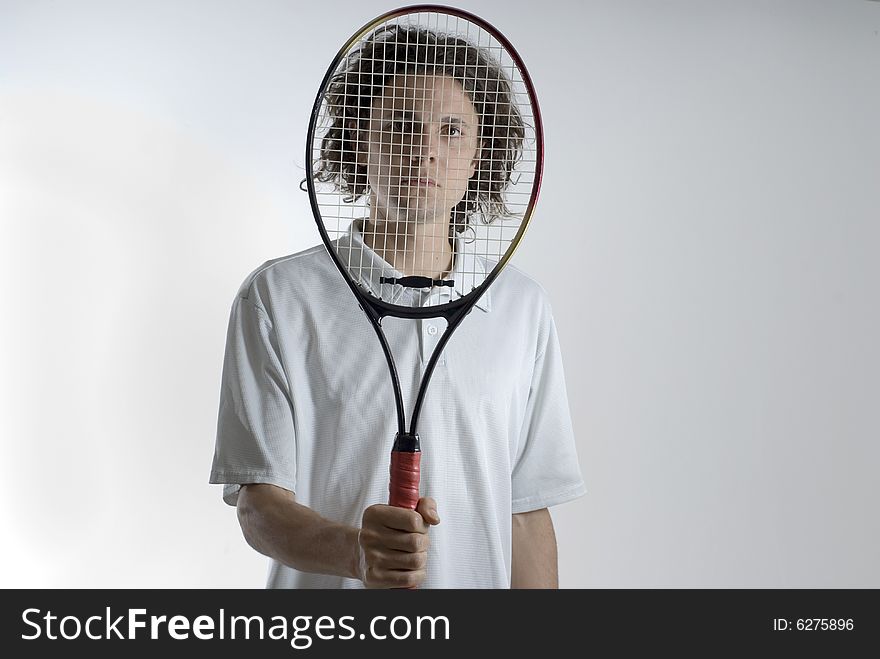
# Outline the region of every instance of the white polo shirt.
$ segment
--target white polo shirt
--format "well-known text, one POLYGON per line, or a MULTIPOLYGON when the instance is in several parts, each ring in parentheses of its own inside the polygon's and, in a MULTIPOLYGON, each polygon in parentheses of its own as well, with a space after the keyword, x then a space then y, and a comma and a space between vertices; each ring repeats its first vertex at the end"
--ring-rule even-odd
MULTIPOLYGON (((216 448, 209 482, 223 484, 223 501, 235 506, 241 483, 270 483, 295 492, 297 501, 334 521, 359 528, 364 508, 376 503, 387 503, 390 453, 397 427, 390 375, 376 335, 322 244, 302 252, 268 261, 246 277, 232 304, 222 376, 216 448)), ((425 588, 510 588, 512 514, 553 506, 586 493, 578 464, 555 325, 545 289, 515 267, 508 265, 451 337, 430 381, 417 431, 421 439, 421 495, 436 498, 441 523, 431 528, 425 588)), ((382 321, 399 373, 408 422, 425 366, 445 328, 444 319, 411 320, 387 317, 382 321)), ((359 580, 301 572, 272 560, 267 586, 271 588, 362 588, 359 580)), ((452 279, 459 268, 472 273, 476 257, 460 239, 452 279)), ((355 226, 341 241, 361 244, 362 236, 355 226)), ((392 270, 376 253, 369 254, 392 270)), ((450 294, 441 288, 434 295, 450 294)))

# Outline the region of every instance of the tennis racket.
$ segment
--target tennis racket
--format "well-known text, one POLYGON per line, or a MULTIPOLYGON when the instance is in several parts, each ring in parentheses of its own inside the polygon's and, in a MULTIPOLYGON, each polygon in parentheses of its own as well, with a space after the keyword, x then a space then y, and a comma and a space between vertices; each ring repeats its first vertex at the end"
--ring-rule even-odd
POLYGON ((385 13, 358 30, 336 55, 319 88, 309 125, 306 150, 306 184, 314 217, 327 250, 374 328, 390 370, 398 423, 390 461, 389 505, 415 509, 419 499, 421 447, 417 428, 420 414, 438 358, 459 325, 503 269, 523 237, 535 207, 541 180, 543 156, 541 119, 533 85, 521 59, 508 40, 489 23, 465 11, 437 5, 416 5, 385 13), (382 326, 383 318, 390 316, 407 319, 445 318, 446 327, 426 365, 408 427, 397 368, 382 326))

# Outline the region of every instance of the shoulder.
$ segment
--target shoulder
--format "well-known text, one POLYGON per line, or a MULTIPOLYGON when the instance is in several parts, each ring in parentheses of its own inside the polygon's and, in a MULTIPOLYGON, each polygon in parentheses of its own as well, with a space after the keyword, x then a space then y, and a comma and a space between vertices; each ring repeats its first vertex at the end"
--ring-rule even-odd
POLYGON ((304 250, 265 261, 246 276, 239 287, 236 297, 248 300, 265 312, 279 297, 299 296, 305 292, 320 293, 320 286, 326 286, 328 282, 337 282, 337 278, 326 277, 335 269, 323 243, 304 250))
POLYGON ((555 321, 549 293, 539 281, 515 265, 508 264, 487 292, 492 296, 492 312, 500 314, 495 321, 506 327, 517 327, 519 337, 529 345, 529 351, 537 360, 556 339, 555 321))
POLYGON ((528 308, 534 312, 539 311, 542 317, 552 315, 549 294, 541 283, 518 267, 508 263, 499 275, 497 281, 490 287, 490 291, 500 303, 514 303, 518 306, 528 308))

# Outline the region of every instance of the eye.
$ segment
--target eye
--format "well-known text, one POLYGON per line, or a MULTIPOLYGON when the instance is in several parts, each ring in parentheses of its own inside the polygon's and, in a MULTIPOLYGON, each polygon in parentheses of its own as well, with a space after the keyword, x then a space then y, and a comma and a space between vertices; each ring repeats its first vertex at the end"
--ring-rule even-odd
POLYGON ((393 120, 384 125, 384 131, 396 134, 402 133, 404 129, 404 121, 400 120, 393 120))
POLYGON ((460 136, 463 134, 461 130, 458 126, 454 125, 449 125, 447 128, 447 134, 455 137, 460 136))

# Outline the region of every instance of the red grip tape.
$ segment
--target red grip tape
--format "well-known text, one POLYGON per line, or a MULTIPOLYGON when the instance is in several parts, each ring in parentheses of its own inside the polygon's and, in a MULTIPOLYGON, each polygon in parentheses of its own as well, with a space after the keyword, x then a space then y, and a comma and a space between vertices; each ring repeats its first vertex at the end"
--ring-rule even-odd
POLYGON ((421 452, 406 452, 392 451, 391 458, 389 494, 389 505, 415 510, 419 499, 420 463, 421 452))

